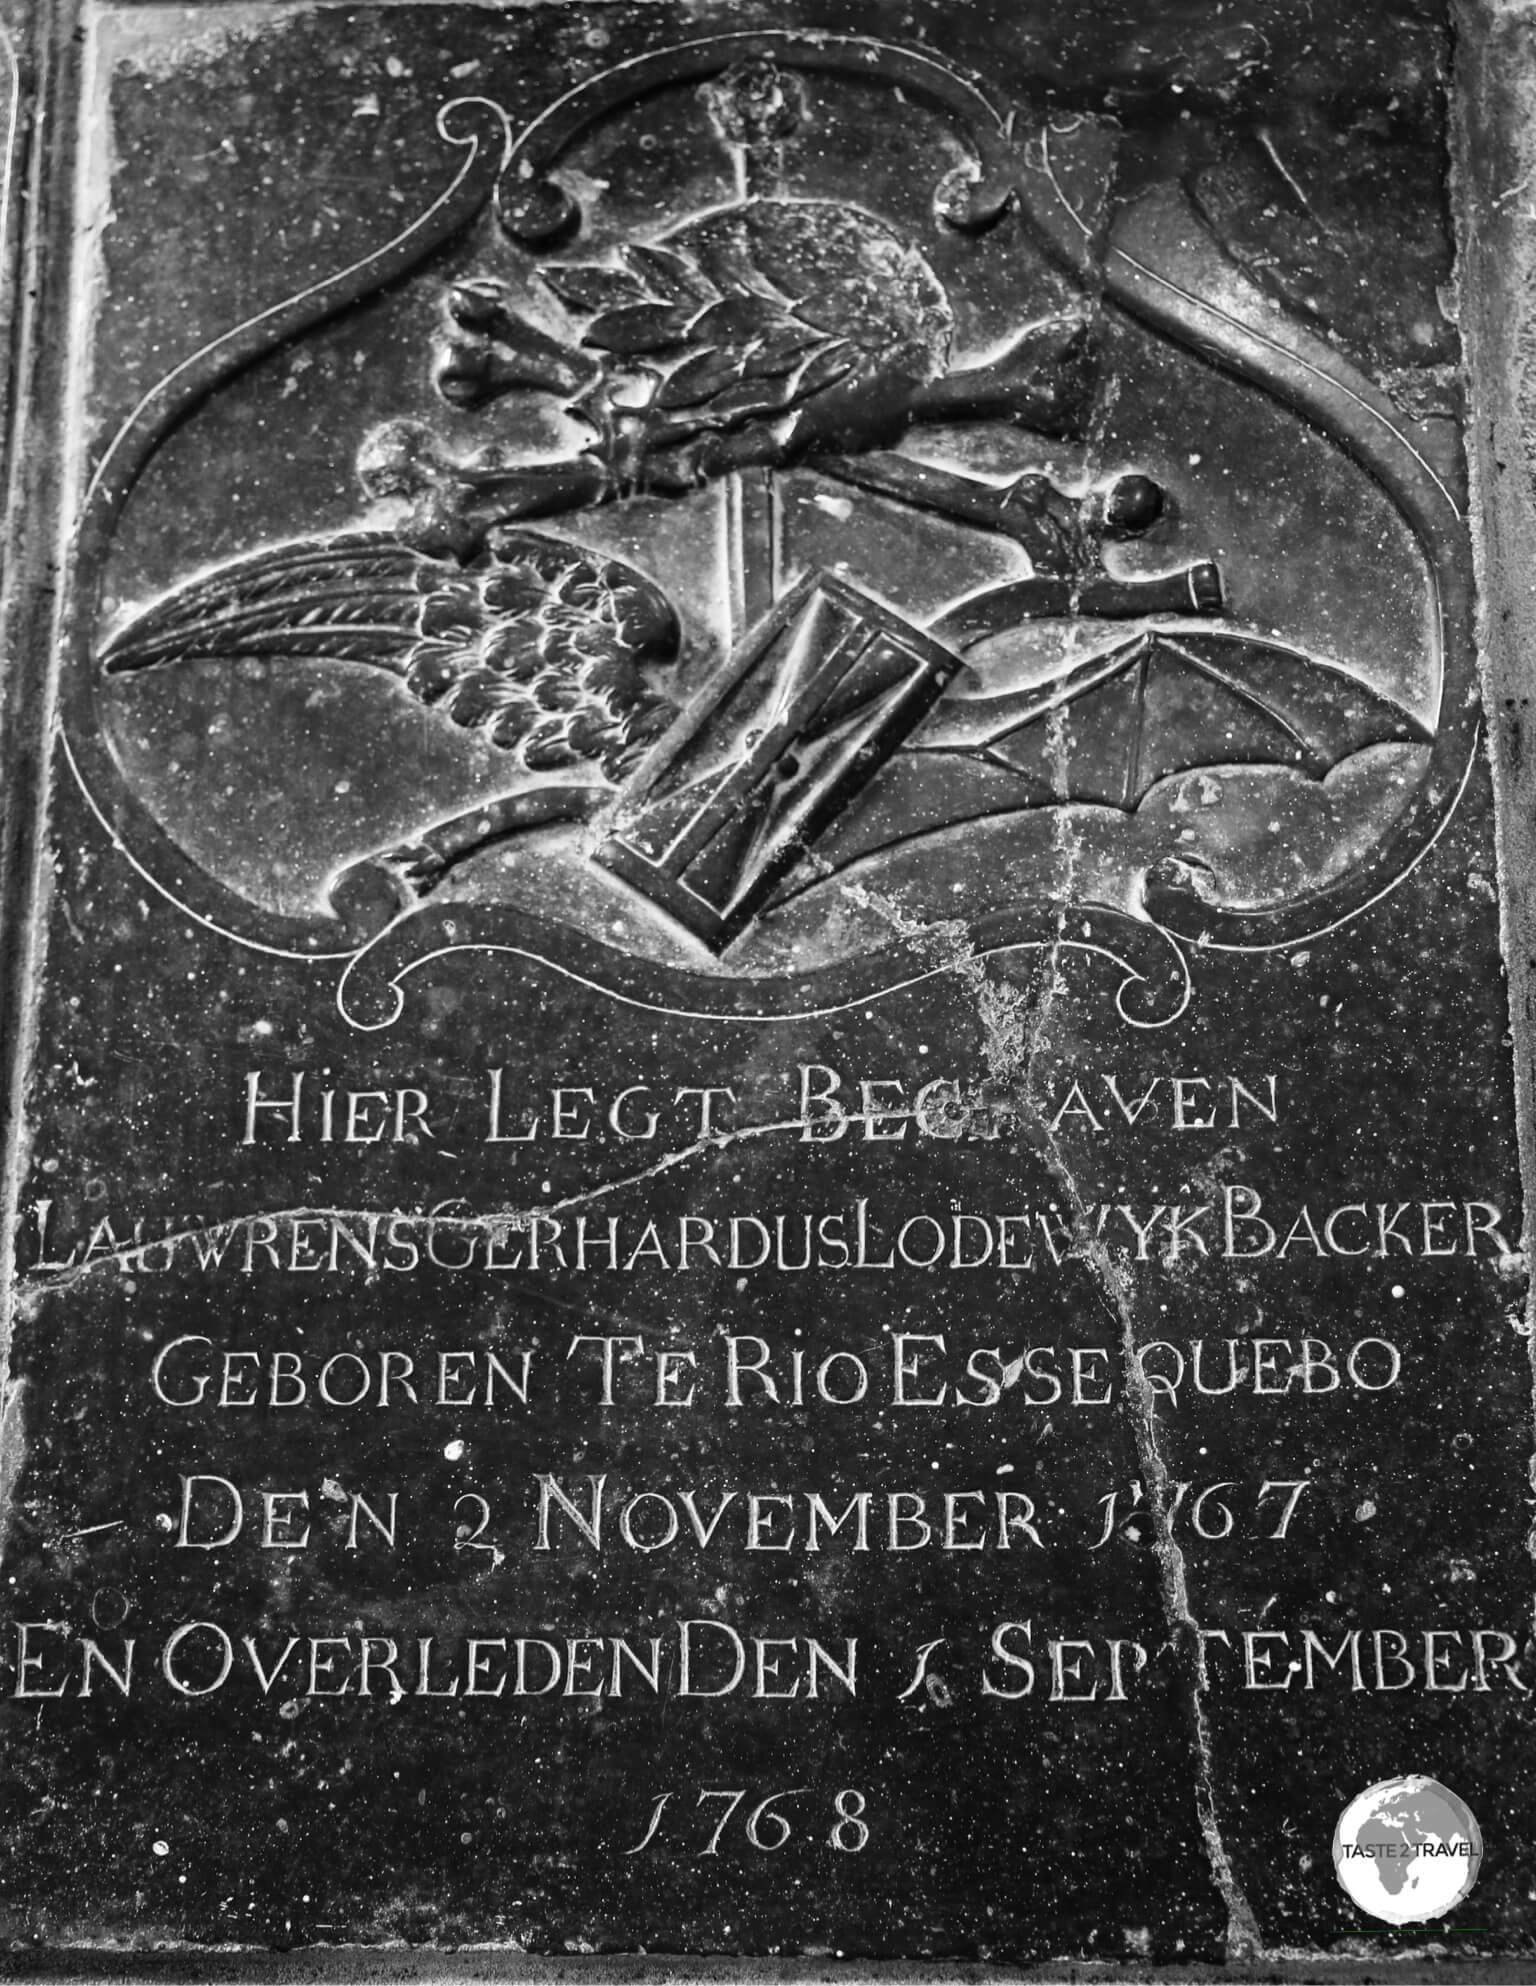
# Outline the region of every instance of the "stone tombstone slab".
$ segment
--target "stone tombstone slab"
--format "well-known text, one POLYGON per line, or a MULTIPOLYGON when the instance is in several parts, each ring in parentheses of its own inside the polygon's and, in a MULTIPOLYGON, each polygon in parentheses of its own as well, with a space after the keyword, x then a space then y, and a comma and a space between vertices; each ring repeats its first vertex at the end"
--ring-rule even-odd
POLYGON ((3 1634, 4 1924, 14 1949, 482 1944, 536 1953, 1187 1964, 1509 1957, 1529 1950, 1534 1869, 1528 1327, 1492 786, 1483 732, 1450 164, 1450 22, 1434 5, 886 4, 447 4, 95 6, 17 25, 5 245, 19 306, 12 463, 12 1269, 3 1634))

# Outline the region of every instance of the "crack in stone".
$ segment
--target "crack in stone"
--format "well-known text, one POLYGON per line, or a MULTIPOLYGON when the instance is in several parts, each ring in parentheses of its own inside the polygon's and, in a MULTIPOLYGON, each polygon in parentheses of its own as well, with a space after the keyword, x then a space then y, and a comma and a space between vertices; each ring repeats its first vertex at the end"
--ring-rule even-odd
MULTIPOLYGON (((1172 1534, 1170 1473, 1158 1443, 1155 1396, 1138 1358, 1130 1277, 1089 1227, 1087 1206, 1041 1102, 1036 1074, 1055 1004, 1064 990, 1054 946, 1044 954, 1043 979, 1034 999, 1010 983, 993 980, 959 922, 922 926, 898 903, 857 884, 843 885, 849 899, 883 917, 905 937, 930 940, 974 995, 988 1073, 995 1081, 1014 1087, 1021 1103, 1021 1124, 1039 1127, 1035 1148, 1069 1204, 1074 1224, 1083 1234, 1082 1254, 1118 1327, 1138 1463, 1145 1483, 1159 1578, 1159 1594, 1171 1645, 1186 1678, 1186 1703, 1196 1750, 1195 1807, 1206 1857, 1227 1913, 1225 1944, 1229 1962, 1261 1957, 1265 1949, 1258 1923, 1226 1848, 1217 1807, 1214 1756, 1204 1700, 1209 1683, 1202 1632, 1190 1601, 1183 1551, 1172 1534)), ((1059 863, 1056 903, 1070 905, 1080 847, 1065 807, 1056 810, 1055 840, 1059 863)), ((1058 934, 1066 920, 1064 908, 1058 912, 1058 934)))
MULTIPOLYGON (((1536 933, 1526 881, 1536 867, 1529 743, 1529 654, 1533 628, 1524 585, 1536 537, 1531 495, 1536 464, 1536 323, 1530 207, 1514 208, 1536 178, 1529 132, 1531 7, 1486 1, 1466 7, 1460 40, 1462 83, 1451 95, 1450 190, 1459 240, 1452 278, 1472 405, 1466 433, 1473 499, 1468 520, 1478 601, 1476 652, 1481 698, 1488 726, 1501 953, 1508 973, 1511 1067, 1523 1203, 1521 1248, 1530 1263, 1536 1227, 1536 1088, 1529 1045, 1536 1022, 1536 933)), ((1517 1330, 1526 1341, 1533 1446, 1526 1459, 1526 1483, 1536 1490, 1536 1277, 1529 1278, 1517 1330)), ((1536 1526, 1525 1539, 1526 1555, 1536 1559, 1536 1526)), ((1536 1636, 1535 1597, 1527 1617, 1536 1636)))
POLYGON ((1133 1427, 1153 1530, 1163 1604, 1178 1655, 1187 1677, 1187 1699, 1199 1761, 1196 1776, 1196 1808, 1207 1855, 1227 1908, 1227 1955, 1229 1960, 1262 1956, 1263 1944, 1259 1926, 1226 1849, 1217 1806, 1214 1759, 1204 1700, 1209 1684, 1202 1630, 1190 1602, 1184 1555, 1172 1532, 1170 1509, 1170 1474, 1158 1443, 1154 1394, 1138 1357, 1129 1279, 1096 1238, 1085 1239, 1084 1255, 1111 1296, 1111 1308, 1119 1323, 1128 1400, 1133 1406, 1133 1427))
MULTIPOLYGON (((564 1198, 524 1208, 507 1207, 463 1215, 405 1208, 367 1209, 303 1205, 237 1215, 223 1221, 208 1221, 135 1242, 49 1274, 27 1271, 19 1280, 30 1296, 66 1291, 97 1270, 115 1267, 132 1271, 148 1253, 195 1243, 224 1233, 231 1239, 259 1223, 308 1220, 364 1220, 387 1213, 390 1219, 452 1232, 479 1232, 499 1237, 530 1226, 536 1220, 574 1212, 663 1175, 708 1151, 722 1151, 736 1144, 789 1131, 803 1131, 809 1119, 797 1117, 711 1133, 668 1153, 648 1166, 564 1198)), ((888 1109, 875 1114, 847 1110, 844 1121, 848 1126, 914 1114, 888 1109)), ((460 1204, 450 1199, 442 1207, 460 1204)))
MULTIPOLYGON (((1138 1357, 1131 1277, 1089 1227, 1087 1205, 1043 1106, 1036 1075, 1054 1009, 1063 990, 1054 948, 1046 954, 1043 977, 1033 1000, 1016 988, 990 981, 984 961, 973 958, 959 970, 975 986, 989 1071, 997 1081, 1014 1084, 1021 1104, 1021 1124, 1038 1127, 1036 1150, 1068 1202, 1074 1226, 1083 1234, 1082 1257, 1118 1327, 1136 1452, 1147 1495, 1162 1608, 1176 1659, 1186 1678, 1186 1702, 1196 1749, 1195 1804, 1204 1850, 1227 1912, 1226 1953, 1229 1962, 1263 1955, 1260 1928, 1226 1849, 1217 1806, 1213 1750, 1204 1702, 1209 1681, 1201 1629, 1190 1602, 1183 1552, 1173 1535, 1170 1507, 1170 1473, 1158 1443, 1155 1396, 1138 1357)), ((1081 849, 1068 809, 1056 809, 1053 838, 1059 862, 1056 896, 1059 934, 1072 896, 1081 849)), ((1053 730, 1052 746, 1064 753, 1066 738, 1053 730)))
POLYGON ((1034 1089, 1035 1062, 1045 1018, 1056 995, 1054 974, 1036 1008, 1023 1099, 1028 1121, 1040 1124, 1039 1152, 1069 1202, 1074 1221, 1082 1233, 1081 1257, 1100 1287, 1102 1301, 1118 1325, 1126 1389, 1138 1461, 1146 1491, 1163 1610, 1176 1657, 1186 1677, 1187 1702, 1197 1753, 1195 1804, 1206 1855, 1227 1909, 1226 1951, 1229 1961, 1260 1956, 1264 1948, 1258 1924, 1226 1848, 1217 1807, 1214 1760, 1204 1699, 1209 1683, 1202 1630, 1190 1602, 1184 1554, 1173 1534, 1170 1507, 1171 1475, 1158 1442, 1155 1395, 1138 1356, 1131 1276, 1087 1225, 1087 1207, 1059 1141, 1049 1128, 1034 1089))
MULTIPOLYGON (((996 1080, 1015 1084, 1021 1108, 1020 1125, 1039 1127, 1034 1146, 1068 1203, 1074 1225, 1082 1234, 1082 1257, 1118 1327, 1135 1445, 1151 1520, 1160 1599, 1174 1655, 1186 1679, 1186 1702, 1196 1749, 1195 1806, 1206 1857, 1227 1911, 1226 1954, 1229 1962, 1263 1955, 1262 1935, 1224 1842, 1217 1808, 1213 1753, 1204 1702, 1208 1679, 1201 1629, 1190 1602, 1183 1552, 1172 1534, 1169 1470, 1158 1443, 1155 1397, 1137 1354, 1132 1277, 1088 1226, 1087 1205, 1042 1103, 1037 1073, 1055 1006, 1065 987, 1059 973, 1057 949, 1050 950, 1033 1000, 1014 987, 993 986, 982 960, 972 962, 988 1067, 996 1080)), ((1069 806, 1052 810, 1058 938, 1062 936, 1084 850, 1069 806)), ((1085 444, 1085 472, 1093 482, 1104 473, 1104 442, 1120 384, 1113 378, 1097 391, 1085 444)), ((1067 730, 1063 721, 1052 724, 1049 734, 1058 791, 1066 797, 1067 730)))
MULTIPOLYGON (((1209 1684, 1202 1630, 1190 1602, 1184 1554, 1173 1534, 1170 1507, 1171 1476, 1158 1442, 1155 1395, 1138 1356, 1131 1275, 1088 1228, 1086 1205, 1058 1139, 1048 1126, 1034 1090, 1035 1063, 1045 1022, 1057 993, 1054 973, 1036 1007, 1022 1097, 1030 1121, 1040 1125, 1039 1153, 1067 1199, 1082 1236, 1081 1257, 1100 1286, 1101 1300, 1118 1325, 1126 1388, 1139 1467, 1146 1487, 1161 1601, 1171 1643, 1186 1678, 1187 1702, 1196 1749, 1195 1804, 1206 1855, 1227 1909, 1226 1952, 1229 1961, 1264 1955, 1260 1928, 1226 1849, 1217 1808, 1214 1759, 1204 1700, 1209 1684)), ((1017 1053, 1010 1041, 1004 1052, 1017 1053)))

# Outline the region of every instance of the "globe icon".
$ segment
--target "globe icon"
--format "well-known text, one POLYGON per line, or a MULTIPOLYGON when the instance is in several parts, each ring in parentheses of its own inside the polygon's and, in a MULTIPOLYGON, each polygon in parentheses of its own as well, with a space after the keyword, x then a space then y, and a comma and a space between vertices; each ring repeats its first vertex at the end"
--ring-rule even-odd
POLYGON ((1355 1797, 1345 1808, 1336 1827, 1332 1852, 1340 1883, 1352 1900, 1370 1915, 1394 1925, 1419 1922, 1443 1916, 1467 1895, 1477 1878, 1483 1849, 1477 1822, 1466 1803, 1435 1779, 1421 1775, 1407 1775, 1374 1784, 1355 1797))

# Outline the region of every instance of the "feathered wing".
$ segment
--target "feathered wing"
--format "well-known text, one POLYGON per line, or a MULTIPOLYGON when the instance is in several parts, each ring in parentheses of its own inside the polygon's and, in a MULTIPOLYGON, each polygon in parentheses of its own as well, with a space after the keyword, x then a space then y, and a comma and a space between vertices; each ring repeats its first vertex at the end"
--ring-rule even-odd
POLYGON ((680 637, 671 605, 656 586, 631 567, 530 531, 499 532, 490 554, 467 568, 429 557, 385 534, 361 534, 276 548, 219 568, 159 601, 114 637, 101 658, 105 673, 117 675, 186 662, 266 658, 298 662, 342 661, 365 664, 397 677, 417 700, 511 753, 532 773, 591 764, 615 781, 673 717, 674 705, 650 686, 641 670, 675 662, 680 637))
POLYGON ((106 673, 119 674, 186 661, 241 656, 355 660, 404 674, 400 661, 417 635, 422 594, 421 571, 437 563, 417 556, 385 534, 359 534, 344 539, 285 546, 222 566, 161 599, 113 638, 101 657, 106 673))

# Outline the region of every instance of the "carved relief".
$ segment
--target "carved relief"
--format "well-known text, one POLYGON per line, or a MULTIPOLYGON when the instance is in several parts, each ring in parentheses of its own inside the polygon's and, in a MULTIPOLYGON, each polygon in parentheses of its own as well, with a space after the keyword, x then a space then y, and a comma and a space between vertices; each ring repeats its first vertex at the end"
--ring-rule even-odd
MULTIPOLYGON (((979 948, 1070 942, 1118 960, 1151 1009, 1182 1004, 1183 942, 1291 943, 1357 912, 1431 846, 1460 787, 1470 743, 1465 582, 1449 423, 1410 420, 1333 349, 1254 290, 1170 187, 1115 210, 1112 127, 1089 119, 1031 129, 925 55, 760 34, 694 43, 598 77, 495 157, 483 140, 422 227, 273 320, 338 352, 388 333, 399 408, 337 436, 357 491, 352 528, 306 537, 302 489, 287 527, 84 630, 72 744, 91 797, 167 889, 234 934, 376 964, 384 1019, 414 958, 463 943, 551 958, 649 1004, 777 1011, 870 996, 932 965, 931 931, 979 948), (246 709, 266 698, 292 739, 284 833, 301 849, 300 880, 277 887, 201 829, 213 771, 173 780, 160 743, 176 710, 246 709), (863 130, 900 136, 902 166, 849 183, 850 96, 863 130), (319 781, 372 788, 373 828, 321 806, 319 781), (1302 523, 1265 505, 1300 480, 1311 492, 1302 523), (663 182, 648 157, 662 129, 674 150, 663 182), (325 709, 323 748, 296 718, 325 709)), ((151 529, 162 483, 242 394, 275 408, 267 338, 251 330, 152 394, 98 475, 85 541, 151 529)))

